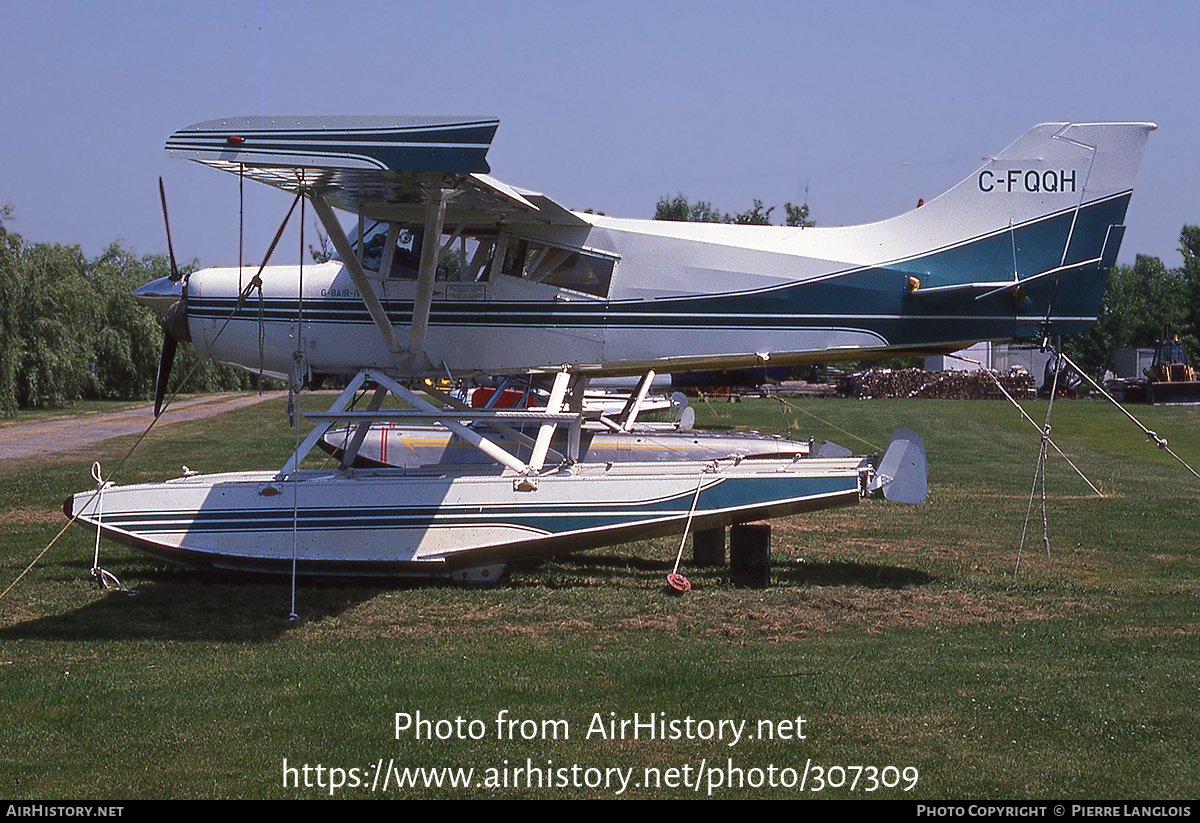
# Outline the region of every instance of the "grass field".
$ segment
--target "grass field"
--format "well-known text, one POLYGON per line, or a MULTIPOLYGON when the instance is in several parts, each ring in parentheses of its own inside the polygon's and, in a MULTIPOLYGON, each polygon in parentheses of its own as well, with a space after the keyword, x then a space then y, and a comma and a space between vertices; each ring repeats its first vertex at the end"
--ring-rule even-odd
MULTIPOLYGON (((139 594, 102 594, 87 580, 94 544, 82 530, 70 529, 0 601, 0 794, 13 799, 487 797, 1159 799, 1200 797, 1200 483, 1115 410, 1099 401, 1057 401, 1052 435, 1104 494, 1098 498, 1057 455, 1047 464, 1045 529, 1039 484, 1030 510, 1039 435, 1006 402, 755 400, 697 404, 697 423, 832 439, 860 453, 883 448, 893 427, 913 427, 925 440, 930 462, 930 498, 917 508, 880 502, 773 523, 771 587, 735 590, 722 570, 683 569, 695 588, 682 598, 663 593, 679 540, 670 538, 519 567, 501 587, 304 585, 296 592, 296 623, 288 584, 230 580, 157 564, 113 545, 101 545, 101 562, 139 594), (474 769, 465 785, 451 786, 458 769, 474 769), (399 788, 403 769, 428 770, 399 788)), ((295 442, 280 403, 153 432, 124 467, 117 482, 173 477, 182 463, 201 471, 279 466, 295 442)), ((130 445, 128 438, 74 459, 0 464, 0 590, 8 587, 60 531, 62 498, 90 486, 91 461, 114 467, 130 445)), ((1141 406, 1132 410, 1192 466, 1200 466, 1200 409, 1141 406)), ((1024 406, 1040 423, 1045 401, 1024 406)))

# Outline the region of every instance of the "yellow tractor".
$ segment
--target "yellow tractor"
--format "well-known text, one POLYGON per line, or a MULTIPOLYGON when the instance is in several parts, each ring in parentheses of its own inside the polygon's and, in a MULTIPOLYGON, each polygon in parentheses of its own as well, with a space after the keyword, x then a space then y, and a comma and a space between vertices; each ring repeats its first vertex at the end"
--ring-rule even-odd
POLYGON ((1200 383, 1196 370, 1190 363, 1186 348, 1176 335, 1171 334, 1170 326, 1166 323, 1162 339, 1157 342, 1151 366, 1143 371, 1147 379, 1146 390, 1147 401, 1152 404, 1200 403, 1200 383))

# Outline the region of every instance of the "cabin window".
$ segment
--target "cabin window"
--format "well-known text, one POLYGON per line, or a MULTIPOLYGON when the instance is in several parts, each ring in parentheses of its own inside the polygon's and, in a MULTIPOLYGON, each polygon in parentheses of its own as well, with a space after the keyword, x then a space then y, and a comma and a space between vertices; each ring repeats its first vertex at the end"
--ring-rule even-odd
MULTIPOLYGON (((396 246, 389 275, 389 279, 417 279, 419 268, 423 230, 415 228, 401 228, 398 233, 396 246)), ((387 239, 388 224, 383 222, 372 222, 363 233, 363 253, 360 258, 364 271, 378 273, 387 239)), ((357 254, 358 249, 357 230, 350 234, 351 244, 357 254)), ((341 256, 335 252, 330 255, 331 260, 341 261, 341 256)))
POLYGON ((615 258, 585 251, 548 246, 522 239, 513 238, 508 242, 501 272, 509 276, 525 279, 529 281, 600 297, 607 296, 615 265, 615 258))
MULTIPOLYGON (((416 280, 419 271, 423 230, 402 227, 398 233, 391 266, 387 278, 392 279, 403 279, 416 280)), ((386 241, 386 230, 372 237, 370 242, 364 242, 364 269, 379 272, 386 241)))
POLYGON ((555 249, 550 251, 527 276, 534 281, 557 287, 602 297, 607 295, 614 267, 614 260, 582 253, 555 249))
POLYGON ((529 245, 528 241, 513 238, 506 246, 504 259, 501 268, 501 273, 514 277, 519 277, 523 276, 529 245))
MULTIPOLYGON (((398 227, 391 267, 387 276, 391 280, 418 280, 423 240, 423 229, 412 227, 398 227)), ((364 232, 362 266, 366 272, 379 273, 387 241, 388 223, 375 222, 364 232)), ((447 248, 441 255, 435 277, 436 281, 459 281, 466 267, 464 248, 447 248)), ((357 253, 357 241, 351 241, 357 253)), ((341 259, 335 254, 332 259, 341 259)))
MULTIPOLYGON (((534 240, 510 236, 502 244, 504 251, 498 270, 503 275, 598 297, 607 297, 617 258, 595 250, 573 249, 547 245, 534 240)), ((486 282, 492 269, 496 241, 483 237, 467 237, 443 251, 435 277, 437 281, 468 282, 486 282)), ((413 227, 399 227, 388 280, 414 280, 418 278, 424 230, 413 227)), ((366 272, 378 273, 387 241, 388 223, 374 222, 364 230, 362 265, 366 272)))

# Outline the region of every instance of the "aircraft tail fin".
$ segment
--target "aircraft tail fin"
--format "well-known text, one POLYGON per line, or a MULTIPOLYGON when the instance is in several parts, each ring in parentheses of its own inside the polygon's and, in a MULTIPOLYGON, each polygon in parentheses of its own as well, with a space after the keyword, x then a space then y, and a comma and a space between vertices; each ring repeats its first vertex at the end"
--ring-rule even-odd
POLYGON ((917 304, 933 305, 969 296, 976 309, 984 309, 983 301, 1005 301, 1017 315, 1026 315, 1015 337, 1068 333, 1084 329, 1096 318, 1107 280, 1107 271, 1115 262, 1124 230, 1124 219, 1147 137, 1154 123, 1050 123, 1036 126, 958 185, 922 207, 885 223, 892 240, 903 236, 913 255, 888 265, 909 275, 912 295, 917 304))
POLYGON ((1017 225, 1052 211, 1132 191, 1148 133, 1157 127, 1152 123, 1049 123, 1036 126, 996 156, 987 158, 984 166, 944 196, 949 199, 969 197, 993 214, 1003 214, 1017 225))

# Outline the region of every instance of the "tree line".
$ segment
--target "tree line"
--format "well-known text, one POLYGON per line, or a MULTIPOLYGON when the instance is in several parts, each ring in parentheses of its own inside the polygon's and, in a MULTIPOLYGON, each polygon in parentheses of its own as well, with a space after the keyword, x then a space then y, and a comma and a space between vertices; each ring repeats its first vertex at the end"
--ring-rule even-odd
MULTIPOLYGON (((692 203, 681 193, 672 198, 663 197, 658 201, 654 219, 671 221, 729 223, 755 225, 769 225, 774 206, 764 209, 762 200, 754 199, 752 209, 734 214, 723 213, 713 207, 711 203, 703 201, 692 203)), ((792 227, 810 227, 816 225, 810 218, 809 206, 805 204, 797 206, 789 202, 784 205, 785 214, 784 225, 792 227)))
POLYGON ((1114 354, 1117 350, 1152 346, 1161 337, 1166 323, 1186 346, 1193 361, 1200 355, 1200 226, 1184 225, 1180 235, 1180 250, 1183 260, 1182 266, 1170 269, 1157 257, 1138 255, 1133 266, 1117 265, 1110 273, 1098 321, 1092 328, 1064 339, 1063 350, 1083 369, 1096 376, 1114 368, 1114 354))
MULTIPOLYGON (((21 236, 8 230, 3 221, 12 215, 10 207, 0 208, 0 416, 12 416, 18 408, 61 407, 84 398, 133 400, 153 397, 163 333, 153 312, 135 303, 129 292, 146 282, 170 274, 170 261, 164 256, 138 256, 114 243, 93 259, 87 259, 77 246, 26 243, 21 236)), ((238 369, 208 362, 197 365, 197 357, 189 345, 180 348, 173 374, 180 378, 191 372, 185 383, 170 388, 188 393, 250 389, 257 377, 238 369)))

